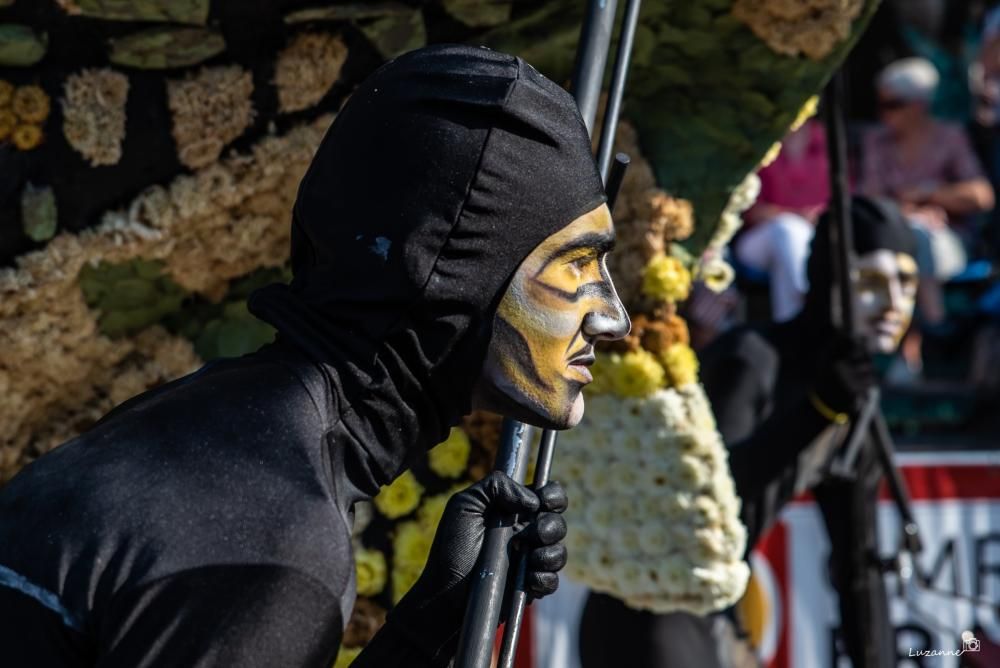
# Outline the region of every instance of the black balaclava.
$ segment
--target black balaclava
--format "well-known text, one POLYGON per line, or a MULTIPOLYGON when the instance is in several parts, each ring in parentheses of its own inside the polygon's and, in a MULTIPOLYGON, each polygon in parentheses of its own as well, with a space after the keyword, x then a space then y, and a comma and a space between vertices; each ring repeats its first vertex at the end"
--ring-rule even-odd
MULTIPOLYGON (((858 256, 881 249, 905 253, 916 257, 916 241, 913 233, 898 207, 891 200, 854 196, 851 201, 851 216, 854 251, 858 256)), ((822 215, 817 223, 807 267, 809 286, 806 312, 815 317, 826 315, 828 323, 830 308, 832 273, 832 259, 829 238, 830 217, 828 212, 822 215)))
POLYGON ((346 455, 355 485, 369 495, 394 477, 412 454, 438 443, 470 408, 472 392, 485 360, 495 311, 518 264, 543 240, 606 200, 586 130, 571 95, 520 59, 481 47, 436 45, 408 53, 381 67, 355 91, 330 128, 299 187, 292 223, 292 285, 270 285, 251 296, 250 311, 277 328, 280 342, 293 345, 325 369, 341 396, 341 421, 352 437, 346 455))

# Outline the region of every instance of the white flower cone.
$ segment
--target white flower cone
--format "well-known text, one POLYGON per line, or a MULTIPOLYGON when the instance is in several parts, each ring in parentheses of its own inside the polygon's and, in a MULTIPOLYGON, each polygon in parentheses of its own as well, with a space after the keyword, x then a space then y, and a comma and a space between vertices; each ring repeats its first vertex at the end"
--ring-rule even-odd
POLYGON ((740 506, 728 468, 726 452, 701 385, 691 384, 678 388, 659 389, 647 398, 625 398, 609 395, 589 396, 583 423, 560 436, 560 455, 555 462, 554 478, 563 482, 572 501, 567 511, 569 563, 567 574, 596 590, 613 595, 634 608, 660 612, 681 610, 701 614, 731 606, 744 592, 750 571, 743 558, 747 534, 739 519, 740 506))

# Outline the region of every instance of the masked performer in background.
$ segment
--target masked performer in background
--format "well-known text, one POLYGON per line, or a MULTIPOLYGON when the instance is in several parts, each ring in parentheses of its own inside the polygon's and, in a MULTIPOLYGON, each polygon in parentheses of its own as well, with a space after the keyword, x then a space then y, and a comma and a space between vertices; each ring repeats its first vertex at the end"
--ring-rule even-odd
MULTIPOLYGON (((887 667, 896 665, 896 651, 876 542, 876 495, 882 472, 871 443, 865 446, 857 463, 858 479, 849 481, 828 475, 831 460, 847 436, 845 421, 876 381, 870 353, 894 353, 911 322, 917 285, 915 239, 897 208, 892 203, 857 197, 851 207, 858 278, 856 292, 859 340, 839 336, 831 323, 831 257, 827 215, 820 219, 808 264, 809 289, 804 309, 792 320, 762 329, 744 327, 731 330, 712 343, 701 357, 702 379, 729 451, 731 472, 743 505, 742 518, 748 529, 748 549, 752 548, 793 497, 811 488, 823 515, 831 544, 830 577, 840 599, 840 639, 855 668, 887 667)), ((733 662, 732 643, 719 642, 718 628, 727 626, 721 617, 701 618, 683 613, 660 615, 632 610, 618 600, 602 594, 590 594, 580 629, 583 668, 637 667, 678 668, 747 665, 733 662)))
MULTIPOLYGON (((519 59, 478 47, 440 46, 412 52, 384 66, 359 87, 331 127, 302 182, 292 216, 292 286, 270 286, 252 296, 250 309, 280 332, 275 343, 240 359, 220 361, 120 405, 88 432, 27 467, 0 492, 0 643, 5 668, 114 667, 330 668, 356 595, 350 537, 354 502, 372 497, 474 407, 506 413, 538 425, 565 429, 579 421, 595 341, 624 337, 630 325, 604 266, 614 234, 587 133, 571 96, 519 59)), ((467 594, 467 579, 479 552, 487 511, 539 513, 519 537, 531 549, 529 587, 535 597, 554 591, 565 556, 564 494, 557 484, 533 492, 497 472, 449 501, 424 572, 356 663, 361 666, 444 666, 454 652, 467 594)))

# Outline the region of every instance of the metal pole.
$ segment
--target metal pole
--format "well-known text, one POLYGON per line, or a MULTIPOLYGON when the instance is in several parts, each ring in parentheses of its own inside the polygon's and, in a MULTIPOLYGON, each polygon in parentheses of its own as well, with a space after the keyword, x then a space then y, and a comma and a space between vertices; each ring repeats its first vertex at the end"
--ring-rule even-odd
MULTIPOLYGON (((473 578, 465 622, 461 631, 454 666, 458 668, 489 668, 506 585, 509 563, 508 547, 512 536, 515 517, 497 518, 493 527, 488 529, 473 578)), ((590 0, 581 33, 571 88, 588 131, 592 135, 614 23, 617 0, 590 0)), ((528 450, 526 425, 505 417, 500 448, 495 469, 510 470, 507 474, 520 482, 528 450)), ((526 562, 523 557, 518 565, 515 601, 520 599, 520 604, 510 617, 504 637, 505 661, 512 665, 525 604, 524 577, 526 562)), ((536 481, 546 480, 556 440, 556 432, 547 430, 543 433, 539 456, 541 477, 536 467, 536 481)), ((617 175, 620 186, 621 172, 627 163, 627 156, 617 175)), ((623 87, 625 77, 623 71, 618 85, 623 87)), ((628 58, 627 53, 623 64, 627 68, 628 58)))
MULTIPOLYGON (((508 548, 514 529, 516 518, 511 516, 500 516, 490 519, 477 564, 471 576, 472 581, 465 622, 461 630, 455 664, 456 668, 490 668, 495 637, 506 587, 509 564, 508 548)), ((531 427, 510 418, 505 418, 502 426, 501 441, 494 469, 503 471, 515 481, 522 482, 528 456, 531 427)))
POLYGON ((608 173, 615 136, 634 39, 640 11, 641 0, 627 0, 624 18, 619 40, 614 69, 605 110, 601 135, 597 155, 597 163, 603 180, 607 185, 608 173))
POLYGON ((830 223, 828 227, 830 236, 830 247, 833 254, 832 273, 831 314, 833 325, 852 337, 855 332, 851 258, 854 247, 851 220, 851 204, 848 184, 846 136, 843 108, 843 75, 838 71, 829 82, 824 99, 826 116, 826 127, 829 150, 831 197, 829 209, 830 223))
POLYGON ((582 27, 571 86, 571 90, 589 132, 592 136, 613 28, 617 4, 617 0, 590 0, 582 27))

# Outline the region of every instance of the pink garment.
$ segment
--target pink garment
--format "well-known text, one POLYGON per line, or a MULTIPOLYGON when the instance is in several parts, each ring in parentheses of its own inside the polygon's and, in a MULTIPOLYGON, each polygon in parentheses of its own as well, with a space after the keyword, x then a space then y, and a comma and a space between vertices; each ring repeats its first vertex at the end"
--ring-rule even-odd
POLYGON ((910 189, 929 189, 983 177, 983 172, 964 131, 960 126, 934 121, 922 148, 922 153, 918 159, 903 161, 899 155, 897 145, 886 127, 875 128, 866 135, 863 147, 863 172, 859 190, 864 195, 875 197, 881 196, 895 198, 910 189))
POLYGON ((829 179, 825 133, 821 124, 816 121, 809 121, 805 129, 809 132, 809 139, 805 153, 793 159, 783 150, 770 165, 760 171, 761 189, 758 202, 794 210, 813 209, 823 209, 829 200, 829 179))

